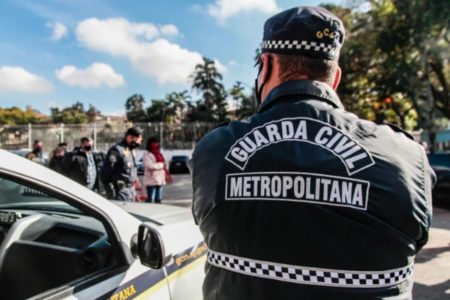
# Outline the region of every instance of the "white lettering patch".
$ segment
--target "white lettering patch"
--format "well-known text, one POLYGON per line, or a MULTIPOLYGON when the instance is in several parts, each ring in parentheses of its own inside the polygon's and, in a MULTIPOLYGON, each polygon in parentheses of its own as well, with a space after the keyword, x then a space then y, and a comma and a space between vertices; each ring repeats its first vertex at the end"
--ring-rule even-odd
POLYGON ((245 169, 247 163, 254 154, 265 147, 279 142, 290 141, 305 142, 319 146, 329 151, 342 161, 348 174, 352 175, 373 165, 374 161, 370 153, 356 141, 335 127, 323 122, 309 118, 301 118, 288 118, 270 122, 255 128, 244 136, 235 142, 228 152, 225 158, 241 170, 245 169))
POLYGON ((367 181, 343 177, 310 173, 288 172, 255 172, 253 173, 247 173, 227 174, 226 179, 226 191, 225 200, 265 200, 288 201, 347 207, 363 210, 367 210, 368 198, 370 183, 367 181))

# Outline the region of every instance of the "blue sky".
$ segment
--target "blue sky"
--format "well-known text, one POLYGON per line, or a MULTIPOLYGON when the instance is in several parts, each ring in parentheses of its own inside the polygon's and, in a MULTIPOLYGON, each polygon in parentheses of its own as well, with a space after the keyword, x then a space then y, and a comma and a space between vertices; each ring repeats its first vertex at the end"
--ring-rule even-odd
POLYGON ((332 2, 342 4, 342 0, 326 1, 306 0, 302 1, 280 0, 201 0, 193 1, 171 0, 124 1, 118 0, 0 0, 0 107, 31 105, 44 113, 49 113, 50 106, 64 107, 79 101, 87 105, 92 104, 105 114, 123 114, 125 99, 136 92, 142 94, 147 100, 163 98, 166 93, 191 88, 187 78, 202 56, 215 59, 224 76, 224 83, 228 89, 238 80, 252 85, 256 74, 253 64, 254 52, 262 38, 262 27, 265 20, 278 11, 300 5, 315 5, 332 2))

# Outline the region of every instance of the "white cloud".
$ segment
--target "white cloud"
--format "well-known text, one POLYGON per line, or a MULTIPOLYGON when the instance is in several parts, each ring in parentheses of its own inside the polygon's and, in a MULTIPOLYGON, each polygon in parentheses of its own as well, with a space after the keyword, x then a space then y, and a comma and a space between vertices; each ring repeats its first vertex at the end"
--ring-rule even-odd
POLYGON ((48 80, 42 77, 36 75, 28 71, 21 67, 3 66, 5 67, 0 67, 0 91, 20 92, 27 93, 31 93, 44 94, 49 93, 53 91, 53 84, 48 80))
POLYGON ((227 67, 220 62, 219 60, 215 59, 212 60, 214 61, 217 71, 220 73, 226 73, 227 71, 227 67))
POLYGON ((57 41, 65 37, 67 37, 68 33, 68 31, 67 27, 63 24, 59 22, 49 22, 45 25, 52 30, 52 33, 50 38, 54 41, 57 41))
POLYGON ((216 0, 215 4, 208 5, 207 10, 209 14, 217 19, 221 23, 225 22, 229 17, 236 15, 242 12, 258 11, 263 13, 268 14, 274 13, 280 10, 275 0, 238 0, 240 1, 232 0, 216 0))
POLYGON ((100 86, 104 85, 110 88, 114 88, 122 86, 125 82, 123 76, 115 72, 113 68, 110 65, 102 63, 95 63, 85 69, 79 69, 72 65, 67 65, 58 70, 55 71, 56 77, 64 83, 70 86, 78 86, 84 88, 100 87, 100 86))
POLYGON ((78 41, 84 46, 92 50, 108 53, 114 56, 126 57, 132 64, 139 71, 156 79, 159 84, 174 83, 187 83, 189 75, 194 71, 195 65, 202 62, 202 55, 197 52, 191 51, 165 39, 159 36, 164 35, 172 34, 179 31, 174 25, 167 25, 161 26, 161 31, 153 23, 134 23, 122 18, 117 18, 103 19, 91 18, 82 21, 78 25, 76 31, 78 41))
POLYGON ((169 35, 167 36, 174 35, 178 35, 178 29, 175 25, 171 24, 167 24, 160 27, 161 31, 164 35, 169 35))
POLYGON ((238 67, 239 65, 236 61, 232 60, 231 59, 228 63, 229 66, 232 67, 238 67))

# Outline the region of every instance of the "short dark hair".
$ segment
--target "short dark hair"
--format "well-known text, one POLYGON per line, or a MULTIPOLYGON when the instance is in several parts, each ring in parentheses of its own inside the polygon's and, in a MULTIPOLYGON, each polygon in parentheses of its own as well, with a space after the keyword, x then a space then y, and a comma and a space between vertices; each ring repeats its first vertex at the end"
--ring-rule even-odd
POLYGON ((125 136, 126 136, 130 135, 134 137, 138 137, 142 135, 142 133, 140 129, 133 127, 129 128, 126 132, 125 136))
POLYGON ((83 137, 80 139, 80 143, 82 143, 92 140, 88 137, 83 137))
POLYGON ((292 55, 276 54, 279 60, 280 70, 280 79, 284 82, 290 80, 296 79, 300 75, 305 75, 310 80, 317 80, 325 82, 331 85, 334 80, 334 75, 338 66, 338 62, 335 60, 319 59, 311 58, 304 56, 296 55, 292 55))

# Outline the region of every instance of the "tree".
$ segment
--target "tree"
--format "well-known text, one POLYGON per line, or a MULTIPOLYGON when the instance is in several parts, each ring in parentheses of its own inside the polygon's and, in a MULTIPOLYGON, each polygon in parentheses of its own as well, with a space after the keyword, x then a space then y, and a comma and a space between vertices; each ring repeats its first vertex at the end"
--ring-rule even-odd
POLYGON ((13 107, 9 108, 0 108, 0 125, 21 125, 30 123, 33 124, 41 124, 49 122, 48 118, 37 111, 28 106, 26 110, 23 110, 17 107, 13 107))
POLYGON ((163 100, 162 100, 155 99, 151 100, 151 106, 148 107, 146 111, 147 111, 148 122, 162 122, 166 120, 164 118, 165 114, 166 106, 166 102, 163 100))
POLYGON ((254 95, 246 95, 244 92, 245 89, 241 82, 237 81, 233 86, 229 93, 232 98, 235 102, 235 117, 238 119, 244 119, 254 114, 255 112, 254 95))
POLYGON ((86 111, 84 110, 84 106, 81 102, 77 102, 69 107, 65 108, 61 110, 58 108, 51 108, 51 118, 53 123, 76 124, 88 123, 88 117, 86 111))
POLYGON ((125 104, 126 112, 127 119, 132 122, 146 122, 148 121, 148 117, 146 112, 144 108, 145 102, 145 100, 143 96, 139 94, 134 94, 127 99, 125 104))
POLYGON ((95 123, 97 118, 97 117, 101 115, 101 113, 96 107, 91 104, 89 104, 89 108, 86 112, 86 113, 88 120, 89 123, 95 123))
POLYGON ((213 60, 208 59, 204 57, 203 59, 203 63, 196 65, 194 73, 190 76, 193 81, 192 89, 202 94, 202 99, 197 105, 199 121, 205 121, 222 122, 226 120, 227 116, 227 106, 226 99, 227 95, 224 87, 222 83, 222 76, 218 71, 213 60), (206 114, 203 112, 210 112, 206 114))
POLYGON ((186 111, 188 106, 188 102, 191 100, 191 96, 189 95, 187 90, 180 92, 173 92, 166 95, 165 101, 167 109, 167 114, 166 112, 166 116, 173 119, 168 122, 173 121, 176 123, 181 123, 186 117, 186 111))

